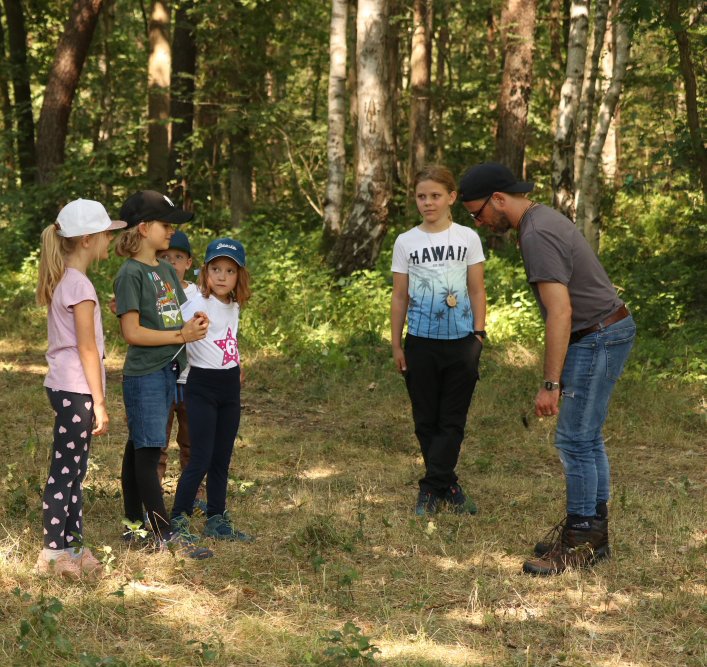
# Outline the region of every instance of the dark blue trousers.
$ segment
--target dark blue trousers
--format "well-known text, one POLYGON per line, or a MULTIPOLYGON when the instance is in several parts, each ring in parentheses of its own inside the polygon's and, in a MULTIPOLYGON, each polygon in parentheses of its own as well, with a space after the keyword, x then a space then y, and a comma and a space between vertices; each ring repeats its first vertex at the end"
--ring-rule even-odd
POLYGON ((240 367, 225 370, 191 367, 186 384, 185 400, 191 452, 189 463, 181 473, 170 518, 175 518, 184 513, 191 515, 196 494, 203 479, 207 475, 207 517, 222 514, 226 509, 225 505, 229 466, 235 439, 238 432, 240 417, 240 367))

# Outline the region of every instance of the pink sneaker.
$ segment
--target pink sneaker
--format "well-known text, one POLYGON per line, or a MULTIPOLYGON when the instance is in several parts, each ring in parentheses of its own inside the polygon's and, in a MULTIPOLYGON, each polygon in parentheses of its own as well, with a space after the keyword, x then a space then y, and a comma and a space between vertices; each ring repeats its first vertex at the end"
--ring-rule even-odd
POLYGON ((48 562, 41 552, 32 571, 37 574, 55 575, 76 581, 80 580, 82 572, 78 564, 72 560, 68 553, 63 553, 54 560, 48 562))
POLYGON ((101 576, 103 572, 103 566, 94 556, 88 548, 84 547, 81 555, 76 562, 79 566, 82 569, 93 578, 97 578, 101 576))

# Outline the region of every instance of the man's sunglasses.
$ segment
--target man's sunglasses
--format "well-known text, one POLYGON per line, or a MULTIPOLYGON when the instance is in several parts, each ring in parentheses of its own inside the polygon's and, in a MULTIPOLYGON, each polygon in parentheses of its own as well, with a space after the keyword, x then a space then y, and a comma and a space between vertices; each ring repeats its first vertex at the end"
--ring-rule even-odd
POLYGON ((469 212, 469 213, 472 218, 472 219, 477 220, 492 196, 493 195, 489 195, 484 202, 478 211, 474 213, 469 212))

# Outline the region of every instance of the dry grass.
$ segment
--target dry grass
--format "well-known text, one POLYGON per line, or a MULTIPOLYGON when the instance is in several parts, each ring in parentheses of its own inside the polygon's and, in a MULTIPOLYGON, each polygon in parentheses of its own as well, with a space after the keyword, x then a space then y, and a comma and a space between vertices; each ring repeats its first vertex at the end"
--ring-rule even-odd
MULTIPOLYGON (((125 550, 120 544, 119 468, 125 436, 117 352, 109 358, 110 435, 94 441, 85 497, 86 539, 94 545, 111 545, 116 556, 113 573, 99 582, 70 585, 32 575, 31 569, 41 544, 41 516, 32 483, 44 484, 53 419, 41 386, 44 367, 40 344, 8 338, 0 342, 1 531, 0 536, 0 664, 80 665, 80 650, 102 658, 112 656, 130 666, 239 665, 295 666, 322 663, 324 645, 317 638, 351 620, 383 650, 376 662, 393 667, 460 665, 670 666, 707 664, 707 606, 705 488, 707 481, 704 421, 691 412, 704 400, 697 386, 652 385, 636 375, 619 383, 605 430, 613 476, 611 509, 614 558, 610 563, 546 580, 521 575, 520 566, 535 542, 563 513, 564 484, 552 441, 553 421, 530 418, 527 429, 520 420, 530 406, 539 375, 537 351, 514 344, 485 351, 482 381, 474 399, 459 469, 461 482, 480 507, 478 516, 460 518, 443 511, 430 523, 413 518, 411 511, 421 464, 402 381, 381 357, 345 371, 295 367, 289 360, 254 356, 247 368, 242 429, 232 461, 231 474, 252 486, 233 485, 229 503, 238 528, 257 536, 253 545, 218 544, 212 561, 200 562, 125 550), (68 653, 32 638, 28 652, 20 653, 16 637, 22 619, 31 619, 30 606, 40 595, 58 597, 64 605, 57 628, 73 645, 68 653), (30 434, 39 440, 33 457, 23 454, 21 444, 30 434), (16 587, 33 597, 24 602, 9 593, 16 587), (123 584, 124 598, 112 595, 123 584)), ((168 489, 176 486, 176 446, 169 463, 168 489)), ((193 519, 193 528, 200 531, 203 519, 193 519)))

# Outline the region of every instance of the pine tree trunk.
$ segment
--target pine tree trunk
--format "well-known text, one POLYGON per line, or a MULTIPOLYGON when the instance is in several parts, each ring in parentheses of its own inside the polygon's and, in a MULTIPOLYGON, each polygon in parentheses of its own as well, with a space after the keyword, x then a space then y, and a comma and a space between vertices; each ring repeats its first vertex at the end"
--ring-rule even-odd
POLYGON ((43 103, 37 127, 37 137, 38 179, 41 184, 51 182, 54 169, 63 163, 65 143, 72 103, 97 22, 102 0, 74 0, 62 35, 57 46, 54 58, 45 89, 43 103))
POLYGON ((574 220, 574 153, 576 118, 581 94, 587 45, 588 21, 588 10, 589 0, 572 0, 570 11, 570 24, 565 79, 562 89, 556 130, 553 145, 551 173, 553 196, 553 206, 569 218, 574 220))
POLYGON ((346 35, 347 11, 347 0, 332 0, 332 12, 330 30, 330 64, 328 94, 327 168, 327 178, 323 203, 323 222, 322 245, 327 252, 341 232, 341 222, 346 166, 345 143, 346 103, 345 99, 347 50, 346 35))
POLYGON ((504 67, 498 102, 498 122, 496 134, 495 160, 506 165, 517 178, 522 178, 525 152, 525 139, 532 70, 537 0, 506 0, 502 11, 501 20, 502 39, 504 46, 504 67))
POLYGON ((588 44, 581 98, 580 101, 574 159, 574 172, 576 176, 575 191, 575 222, 580 230, 584 230, 584 213, 580 206, 584 165, 591 135, 591 131, 599 66, 607 25, 609 6, 609 0, 597 0, 595 10, 593 31, 588 44))
POLYGON ((432 11, 431 0, 413 0, 413 25, 411 54, 410 79, 411 87, 409 129, 408 164, 407 177, 408 194, 412 191, 415 174, 424 167, 427 157, 427 146, 429 131, 430 101, 430 73, 431 37, 429 27, 429 15, 432 11))
POLYGON ((359 0, 357 16, 358 90, 358 185, 342 232, 329 256, 329 260, 337 276, 347 276, 356 270, 373 268, 387 230, 388 205, 391 196, 392 164, 392 124, 386 47, 388 26, 388 2, 384 0, 359 0))
POLYGON ((595 253, 598 252, 601 222, 599 212, 599 206, 600 202, 598 173, 602 150, 607 134, 611 120, 618 103, 628 63, 630 49, 629 26, 625 21, 618 21, 617 30, 616 47, 611 82, 605 94, 598 113, 596 125, 592 141, 586 159, 582 179, 582 184, 585 220, 584 225, 584 234, 595 253))
POLYGON ((172 64, 170 94, 170 115, 172 119, 168 177, 168 181, 178 181, 170 193, 176 205, 190 211, 193 206, 186 167, 191 158, 192 153, 190 141, 193 133, 194 117, 194 98, 197 50, 196 45, 196 21, 191 12, 194 5, 192 0, 187 0, 180 4, 175 14, 172 48, 172 64))
POLYGON ((160 0, 153 0, 152 4, 148 29, 149 47, 148 74, 148 137, 147 180, 150 188, 162 192, 166 192, 169 163, 169 129, 168 122, 170 110, 170 102, 168 90, 170 82, 171 52, 169 37, 169 28, 170 16, 168 2, 160 0))
POLYGON ((9 50, 13 87, 16 122, 17 149, 21 183, 25 185, 35 182, 37 165, 36 156, 33 118, 29 71, 27 63, 27 38, 21 0, 3 0, 7 22, 9 50))
MULTIPOLYGON (((397 126, 398 110, 398 103, 400 95, 400 68, 399 64, 400 38, 397 30, 390 26, 388 33, 388 58, 389 70, 388 75, 390 90, 392 129, 393 171, 392 178, 395 185, 401 182, 400 174, 404 170, 400 163, 398 144, 399 135, 397 126)), ((391 0, 389 11, 389 21, 401 12, 401 0, 391 0)))
MULTIPOLYGON (((8 81, 6 76, 7 66, 5 59, 5 42, 3 26, 0 20, 0 106, 2 115, 4 135, 3 142, 4 157, 3 161, 5 167, 11 174, 14 170, 14 151, 13 132, 12 107, 10 99, 8 81)), ((7 179, 7 187, 11 188, 14 184, 12 179, 7 179)))
POLYGON ((549 11, 550 64, 552 77, 550 84, 551 127, 556 126, 561 86, 561 76, 563 60, 562 53, 560 11, 560 0, 550 0, 549 11))
POLYGON ((699 166, 700 176, 703 191, 707 199, 707 149, 703 141, 700 127, 699 112, 697 97, 697 88, 690 50, 690 46, 687 32, 682 23, 682 19, 680 15, 678 0, 669 0, 668 18, 677 42, 680 60, 680 66, 684 82, 685 94, 685 102, 687 113, 687 121, 694 152, 699 166))

